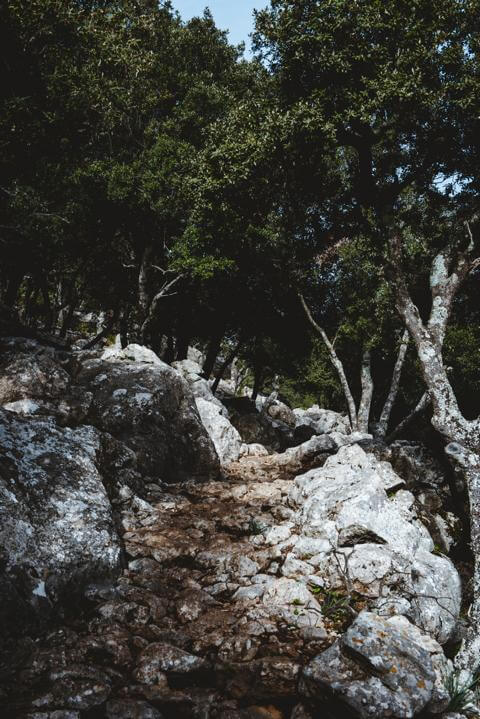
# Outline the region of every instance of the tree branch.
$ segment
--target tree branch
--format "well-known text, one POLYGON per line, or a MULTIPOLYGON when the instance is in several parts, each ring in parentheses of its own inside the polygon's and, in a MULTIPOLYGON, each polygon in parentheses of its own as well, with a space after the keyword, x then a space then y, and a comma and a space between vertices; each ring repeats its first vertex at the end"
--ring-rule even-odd
POLYGON ((317 333, 321 336, 328 350, 331 361, 337 372, 345 397, 350 418, 350 422, 352 431, 356 431, 358 427, 358 420, 355 402, 348 383, 344 370, 343 365, 336 352, 326 333, 322 327, 316 323, 306 302, 302 294, 299 293, 299 298, 308 320, 317 333))
POLYGON ((387 432, 392 410, 397 397, 400 384, 401 375, 407 352, 410 338, 408 329, 404 329, 393 373, 389 392, 384 405, 377 427, 376 435, 381 439, 384 439, 387 432))

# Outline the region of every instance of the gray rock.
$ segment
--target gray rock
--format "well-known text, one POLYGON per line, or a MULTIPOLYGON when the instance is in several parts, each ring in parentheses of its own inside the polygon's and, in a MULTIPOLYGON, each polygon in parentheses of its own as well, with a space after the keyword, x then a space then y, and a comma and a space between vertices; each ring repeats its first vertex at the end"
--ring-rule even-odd
POLYGON ((92 426, 73 429, 56 427, 53 419, 25 419, 0 409, 0 554, 3 579, 0 600, 2 618, 7 632, 18 627, 11 620, 13 616, 24 616, 26 622, 30 613, 75 592, 85 581, 114 574, 119 567, 120 545, 114 526, 111 507, 99 470, 103 455, 100 434, 92 426))
POLYGON ((389 470, 372 455, 367 455, 357 444, 342 448, 321 467, 297 477, 290 493, 290 502, 298 507, 297 522, 301 529, 301 537, 292 551, 300 560, 311 554, 307 561, 316 568, 308 580, 326 588, 345 589, 346 573, 357 591, 372 599, 382 614, 404 614, 441 642, 446 642, 454 631, 460 608, 461 589, 459 576, 450 560, 432 553, 434 546, 428 531, 416 515, 413 495, 401 489, 392 497, 388 496, 385 487, 394 483, 389 470))
POLYGON ((162 714, 154 707, 150 704, 144 701, 120 698, 108 701, 106 707, 106 715, 107 719, 162 719, 162 714))
POLYGON ((151 644, 142 651, 139 657, 135 671, 134 676, 140 683, 149 684, 153 684, 164 683, 164 674, 170 674, 185 675, 205 669, 208 665, 205 659, 191 654, 183 650, 165 643, 160 642, 151 644))
POLYGON ((23 347, 24 351, 18 352, 15 346, 3 353, 0 365, 0 404, 10 403, 25 399, 50 401, 57 400, 68 392, 70 378, 67 372, 61 368, 55 360, 53 350, 43 348, 35 342, 23 347))
POLYGON ((363 611, 340 640, 314 659, 304 670, 302 687, 307 696, 315 698, 324 696, 326 690, 331 692, 342 702, 350 707, 363 719, 371 717, 394 717, 398 719, 411 718, 427 707, 433 696, 436 677, 430 652, 421 644, 413 640, 408 628, 393 624, 383 618, 363 611))
POLYGON ((164 363, 151 351, 137 345, 131 345, 123 351, 112 349, 111 353, 104 353, 104 359, 89 359, 84 362, 76 380, 78 384, 93 392, 94 397, 88 416, 88 421, 99 429, 108 432, 134 450, 139 471, 145 475, 173 483, 184 479, 201 479, 217 476, 219 469, 218 458, 213 445, 199 417, 193 396, 187 384, 176 371, 164 363))
POLYGON ((279 420, 285 424, 290 427, 295 428, 297 420, 294 412, 286 405, 279 400, 275 400, 268 408, 267 412, 270 417, 275 420, 279 420))
POLYGON ((241 587, 237 590, 233 596, 233 601, 246 600, 252 600, 260 598, 264 595, 265 591, 265 585, 259 584, 254 585, 245 587, 241 587))
POLYGON ((34 342, 12 340, 6 344, 0 365, 0 405, 12 412, 26 416, 54 416, 59 424, 77 424, 85 419, 93 396, 88 392, 77 393, 72 386, 70 375, 61 366, 53 349, 44 347, 34 342))
POLYGON ((206 400, 201 397, 196 397, 196 405, 202 421, 214 445, 222 466, 238 460, 245 452, 245 445, 238 431, 222 413, 217 404, 206 400))
POLYGON ((311 427, 317 435, 327 434, 333 432, 339 432, 345 434, 349 434, 351 430, 347 417, 333 411, 320 408, 317 404, 305 410, 303 409, 294 409, 293 412, 295 419, 295 427, 306 426, 311 427))
POLYGON ((321 607, 315 598, 302 582, 287 578, 281 578, 268 585, 263 596, 263 604, 268 607, 271 612, 276 614, 287 622, 299 626, 308 626, 324 629, 321 607))
POLYGON ((228 418, 228 411, 218 398, 213 393, 209 382, 201 376, 202 371, 202 367, 194 361, 187 359, 188 360, 177 361, 172 363, 172 367, 187 381, 195 398, 201 398, 216 405, 219 409, 221 414, 228 418))
POLYGON ((55 710, 50 712, 37 712, 31 713, 25 716, 25 719, 80 719, 80 713, 76 711, 70 710, 55 710))
POLYGON ((339 445, 330 435, 323 436, 315 436, 298 446, 289 448, 282 454, 278 456, 278 464, 290 472, 300 471, 314 462, 324 455, 325 459, 328 455, 337 450, 339 445))

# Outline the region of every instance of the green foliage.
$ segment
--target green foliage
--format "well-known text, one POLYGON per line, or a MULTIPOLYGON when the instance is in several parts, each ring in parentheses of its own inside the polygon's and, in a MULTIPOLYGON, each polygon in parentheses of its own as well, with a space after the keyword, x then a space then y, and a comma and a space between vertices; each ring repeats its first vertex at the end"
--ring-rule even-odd
MULTIPOLYGON (((345 401, 324 346, 312 338, 297 298, 300 290, 335 346, 358 397, 360 359, 366 346, 372 350, 378 404, 385 397, 401 331, 390 286, 386 241, 393 230, 401 229, 411 287, 421 314, 428 313, 430 298, 424 289, 433 252, 461 232, 463 219, 478 210, 479 118, 480 114, 478 0, 449 0, 408 2, 275 0, 257 15, 256 59, 246 62, 208 12, 184 24, 169 2, 150 0, 103 0, 99 2, 52 0, 6 0, 0 7, 0 63, 3 79, 0 101, 0 300, 18 308, 25 323, 60 332, 60 315, 66 308, 115 312, 132 338, 138 339, 146 310, 140 299, 141 264, 148 258, 143 285, 149 303, 166 280, 182 275, 175 288, 159 306, 147 340, 158 350, 163 336, 179 354, 190 339, 208 347, 224 337, 229 347, 239 343, 239 355, 259 387, 269 388, 275 375, 280 375, 282 396, 297 407, 317 403, 342 410, 345 401)), ((477 349, 480 323, 475 301, 477 274, 457 303, 444 351, 460 401, 469 417, 477 414, 480 397, 477 349)), ((399 411, 415 403, 422 389, 412 352, 408 355, 399 411)))
POLYGON ((303 357, 289 376, 281 376, 280 395, 293 407, 300 407, 307 408, 315 404, 319 404, 319 406, 342 410, 344 405, 344 398, 338 379, 332 366, 324 344, 319 340, 315 340, 310 354, 303 357))
POLYGON ((450 702, 446 710, 448 712, 461 712, 468 709, 476 700, 480 679, 480 668, 478 665, 466 679, 459 670, 453 670, 444 677, 444 685, 450 697, 450 702))
POLYGON ((450 373, 455 392, 463 411, 467 417, 473 419, 478 416, 478 409, 480 402, 480 383, 479 360, 480 334, 480 325, 478 321, 467 326, 455 324, 448 328, 445 340, 444 355, 446 366, 450 367, 450 373))

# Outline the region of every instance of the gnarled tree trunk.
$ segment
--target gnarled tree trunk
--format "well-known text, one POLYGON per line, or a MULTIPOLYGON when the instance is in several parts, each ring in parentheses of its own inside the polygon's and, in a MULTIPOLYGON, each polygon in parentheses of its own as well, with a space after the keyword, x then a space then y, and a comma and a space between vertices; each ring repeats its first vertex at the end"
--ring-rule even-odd
POLYGON ((366 348, 363 354, 361 372, 361 397, 358 410, 357 421, 357 428, 359 432, 365 433, 369 433, 369 425, 371 406, 374 386, 371 371, 371 352, 369 348, 366 348))
POLYGON ((472 672, 478 664, 480 653, 480 419, 469 421, 463 416, 443 363, 442 348, 454 298, 463 281, 472 269, 478 266, 479 261, 474 259, 475 241, 467 223, 468 238, 466 248, 453 245, 438 253, 433 262, 430 278, 430 285, 432 296, 432 308, 427 322, 422 321, 418 309, 411 298, 402 268, 402 243, 399 235, 395 235, 391 240, 392 267, 397 300, 397 309, 404 320, 417 349, 423 375, 433 407, 432 425, 439 431, 449 444, 446 448, 447 456, 462 469, 467 486, 470 508, 471 542, 475 560, 474 579, 474 596, 470 614, 470 624, 467 636, 456 660, 458 666, 472 672))

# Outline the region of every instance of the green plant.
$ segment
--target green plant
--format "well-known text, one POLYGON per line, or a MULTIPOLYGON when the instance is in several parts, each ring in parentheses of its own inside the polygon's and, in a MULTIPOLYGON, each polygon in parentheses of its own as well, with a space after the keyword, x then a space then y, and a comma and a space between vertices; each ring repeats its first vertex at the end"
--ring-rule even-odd
POLYGON ((267 527, 266 526, 261 524, 257 519, 253 518, 249 521, 248 529, 250 534, 253 535, 257 535, 261 534, 265 531, 267 527))
POLYGON ((450 697, 450 702, 447 708, 446 712, 459 712, 468 708, 476 699, 480 681, 480 662, 469 675, 465 678, 459 670, 454 670, 445 676, 444 681, 444 685, 450 697))
POLYGON ((330 591, 314 585, 310 585, 309 588, 312 594, 317 595, 323 595, 323 599, 321 600, 322 608, 322 612, 325 617, 329 617, 333 619, 340 619, 344 618, 346 614, 349 614, 349 610, 351 599, 349 596, 340 591, 330 590, 330 591))

